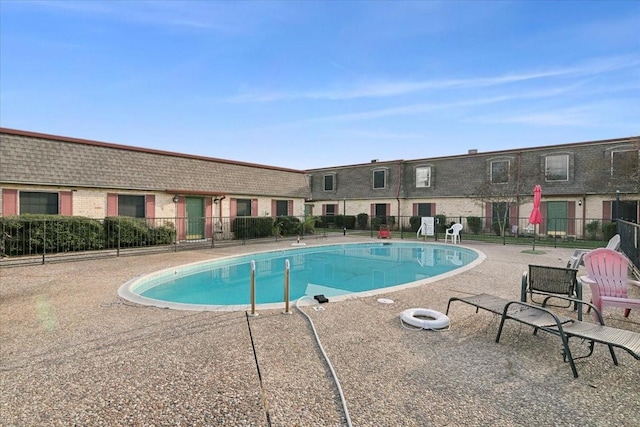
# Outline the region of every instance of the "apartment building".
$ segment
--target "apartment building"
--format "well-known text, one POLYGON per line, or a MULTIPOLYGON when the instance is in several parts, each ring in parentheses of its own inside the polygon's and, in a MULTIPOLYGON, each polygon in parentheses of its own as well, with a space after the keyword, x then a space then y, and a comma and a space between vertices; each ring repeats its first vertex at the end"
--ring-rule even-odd
POLYGON ((473 150, 464 155, 388 161, 373 160, 369 163, 308 170, 304 171, 43 134, 0 127, 0 217, 26 213, 45 213, 99 218, 121 215, 149 218, 193 217, 207 219, 201 230, 188 231, 210 239, 211 222, 227 217, 250 216, 356 215, 362 213, 379 218, 444 215, 448 217, 476 216, 488 219, 505 214, 514 225, 531 211, 533 187, 538 184, 543 188, 541 231, 580 236, 587 220, 609 221, 618 218, 640 222, 640 137, 623 138, 488 152, 473 150))

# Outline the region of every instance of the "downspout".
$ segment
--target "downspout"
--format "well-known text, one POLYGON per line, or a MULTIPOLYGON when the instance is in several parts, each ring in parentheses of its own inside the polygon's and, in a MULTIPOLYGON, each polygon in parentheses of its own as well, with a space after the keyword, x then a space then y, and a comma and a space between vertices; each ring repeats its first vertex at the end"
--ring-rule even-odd
POLYGON ((582 219, 582 227, 581 234, 583 239, 585 238, 586 226, 586 194, 583 194, 581 199, 582 219))

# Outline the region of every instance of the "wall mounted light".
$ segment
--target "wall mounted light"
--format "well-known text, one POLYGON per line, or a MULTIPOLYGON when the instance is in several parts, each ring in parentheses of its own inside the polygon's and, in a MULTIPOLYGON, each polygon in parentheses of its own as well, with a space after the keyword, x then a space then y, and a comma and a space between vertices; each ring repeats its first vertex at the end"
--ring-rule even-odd
POLYGON ((179 199, 180 198, 176 195, 175 195, 172 200, 173 200, 174 203, 178 203, 179 199))
POLYGON ((213 204, 218 204, 220 200, 217 196, 216 196, 213 201, 215 203, 213 204))
POLYGON ((578 202, 578 206, 582 206, 582 200, 579 200, 578 202))

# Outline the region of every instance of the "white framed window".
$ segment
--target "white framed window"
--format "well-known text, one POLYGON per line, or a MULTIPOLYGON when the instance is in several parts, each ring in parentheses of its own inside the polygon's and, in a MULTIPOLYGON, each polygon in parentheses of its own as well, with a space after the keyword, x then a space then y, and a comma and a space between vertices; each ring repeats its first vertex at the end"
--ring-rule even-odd
POLYGON ((416 171, 415 175, 416 181, 416 188, 425 188, 431 186, 431 166, 420 166, 416 167, 416 171))
POLYGON ((497 184, 508 183, 509 179, 509 170, 510 164, 509 160, 501 160, 497 161, 492 161, 490 171, 490 183, 497 184))
POLYGON ((336 187, 335 186, 336 183, 335 174, 327 174, 323 176, 323 190, 326 191, 335 191, 336 187))
POLYGON ((569 155, 550 155, 545 157, 545 179, 547 182, 554 181, 569 181, 569 155))
POLYGON ((377 170, 373 171, 373 188, 376 189, 382 189, 386 188, 386 170, 382 169, 377 170))

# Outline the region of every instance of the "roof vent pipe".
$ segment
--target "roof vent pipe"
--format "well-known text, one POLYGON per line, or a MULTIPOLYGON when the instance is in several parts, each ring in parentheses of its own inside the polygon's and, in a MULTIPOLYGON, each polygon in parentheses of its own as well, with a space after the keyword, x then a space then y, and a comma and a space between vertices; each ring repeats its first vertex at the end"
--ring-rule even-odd
POLYGON ((477 154, 478 152, 478 150, 476 149, 469 149, 468 152, 468 154, 477 154))

